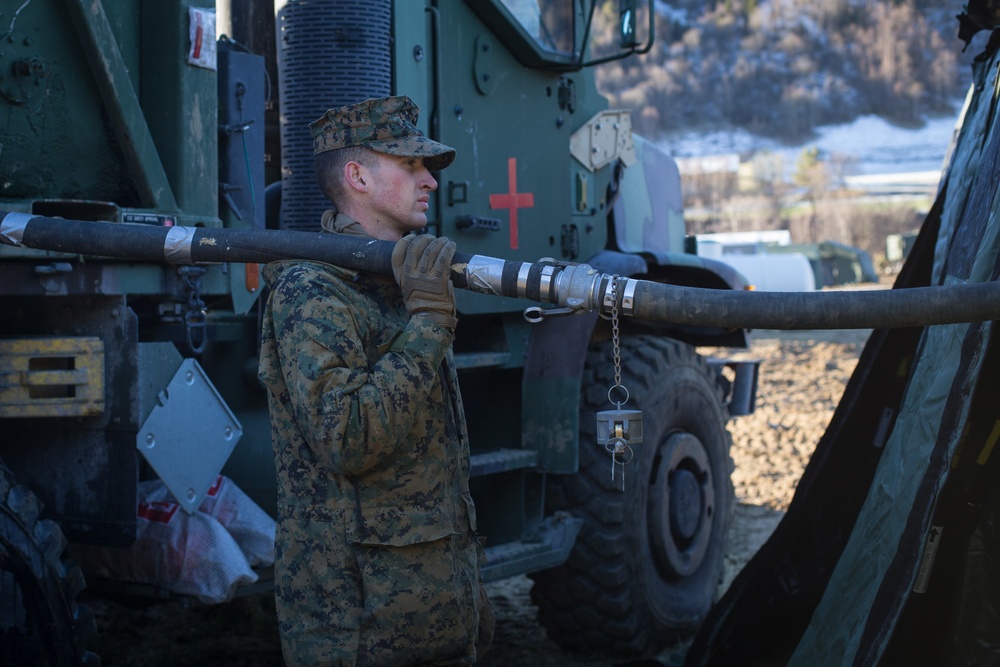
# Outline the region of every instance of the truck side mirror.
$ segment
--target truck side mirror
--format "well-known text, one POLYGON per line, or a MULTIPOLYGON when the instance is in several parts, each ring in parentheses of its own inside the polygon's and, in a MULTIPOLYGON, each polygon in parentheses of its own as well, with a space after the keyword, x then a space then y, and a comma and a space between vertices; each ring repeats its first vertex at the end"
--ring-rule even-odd
POLYGON ((636 0, 619 0, 619 43, 621 48, 626 49, 632 49, 637 46, 636 27, 636 0))

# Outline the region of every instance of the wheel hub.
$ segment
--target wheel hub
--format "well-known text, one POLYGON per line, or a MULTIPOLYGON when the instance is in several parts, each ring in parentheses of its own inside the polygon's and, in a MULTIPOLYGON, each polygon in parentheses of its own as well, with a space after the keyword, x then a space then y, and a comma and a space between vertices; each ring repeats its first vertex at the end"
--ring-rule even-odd
POLYGON ((649 529, 654 556, 659 564, 675 577, 685 577, 694 573, 701 564, 711 540, 713 519, 715 508, 715 491, 708 455, 700 440, 690 433, 681 432, 673 434, 661 445, 658 464, 648 500, 649 529))
POLYGON ((696 534, 700 521, 702 500, 698 480, 695 474, 690 470, 683 468, 675 471, 669 486, 669 516, 671 529, 676 540, 682 542, 691 540, 696 534))

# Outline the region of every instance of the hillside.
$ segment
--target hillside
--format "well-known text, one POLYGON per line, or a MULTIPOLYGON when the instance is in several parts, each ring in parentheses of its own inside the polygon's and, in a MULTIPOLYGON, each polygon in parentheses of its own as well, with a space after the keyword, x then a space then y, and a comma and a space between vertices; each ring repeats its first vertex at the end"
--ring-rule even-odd
MULTIPOLYGON (((617 61, 598 67, 598 85, 614 106, 632 109, 637 130, 650 138, 669 131, 737 128, 790 143, 808 138, 817 126, 850 121, 861 115, 878 115, 900 126, 919 126, 926 116, 956 114, 955 101, 963 95, 970 79, 967 67, 976 49, 963 53, 955 16, 962 8, 957 0, 833 0, 819 4, 811 0, 674 0, 656 3, 656 43, 650 52, 638 58, 617 61)), ((616 0, 605 1, 595 25, 594 55, 613 49, 616 0)))

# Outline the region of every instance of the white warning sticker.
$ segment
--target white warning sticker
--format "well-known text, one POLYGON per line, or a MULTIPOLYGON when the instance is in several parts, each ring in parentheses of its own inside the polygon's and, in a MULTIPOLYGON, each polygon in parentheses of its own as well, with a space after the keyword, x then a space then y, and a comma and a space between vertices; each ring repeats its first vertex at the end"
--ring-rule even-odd
POLYGON ((205 9, 189 8, 189 34, 190 42, 187 60, 188 64, 212 70, 217 70, 216 57, 216 16, 215 11, 205 9))
POLYGON ((943 533, 943 526, 931 526, 921 562, 913 588, 913 592, 920 594, 925 593, 928 587, 936 555, 943 533))

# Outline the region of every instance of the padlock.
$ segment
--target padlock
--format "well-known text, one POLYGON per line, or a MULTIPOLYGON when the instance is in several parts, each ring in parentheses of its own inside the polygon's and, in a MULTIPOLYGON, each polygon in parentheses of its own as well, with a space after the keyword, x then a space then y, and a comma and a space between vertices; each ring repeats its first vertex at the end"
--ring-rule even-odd
POLYGON ((597 415, 596 436, 598 444, 604 445, 614 438, 620 438, 630 445, 643 443, 642 416, 641 410, 620 409, 599 411, 597 415))

